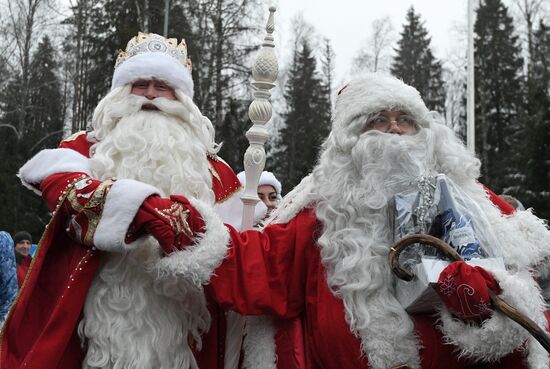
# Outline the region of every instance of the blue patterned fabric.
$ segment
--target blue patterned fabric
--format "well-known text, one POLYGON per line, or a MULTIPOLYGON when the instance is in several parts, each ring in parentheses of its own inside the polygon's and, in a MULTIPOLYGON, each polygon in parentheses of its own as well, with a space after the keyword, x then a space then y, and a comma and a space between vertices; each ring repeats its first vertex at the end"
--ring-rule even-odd
POLYGON ((16 270, 16 266, 13 241, 9 233, 0 230, 0 322, 4 320, 5 316, 9 310, 18 292, 18 286, 16 270))

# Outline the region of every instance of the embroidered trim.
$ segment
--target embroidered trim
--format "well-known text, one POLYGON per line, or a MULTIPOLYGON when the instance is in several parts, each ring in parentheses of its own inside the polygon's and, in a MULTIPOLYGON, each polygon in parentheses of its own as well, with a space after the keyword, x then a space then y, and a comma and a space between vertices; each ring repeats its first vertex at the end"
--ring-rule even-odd
POLYGON ((209 170, 213 177, 219 181, 221 183, 222 183, 221 179, 218 173, 215 169, 213 165, 208 161, 209 170))
POLYGON ((175 203, 168 209, 161 209, 155 208, 155 211, 164 218, 167 219, 171 227, 175 232, 176 236, 179 236, 183 232, 188 238, 193 239, 193 233, 187 221, 188 216, 189 218, 190 210, 184 210, 183 204, 179 203, 175 203))
MULTIPOLYGON (((89 193, 83 194, 77 192, 84 190, 93 183, 91 179, 84 176, 79 178, 66 188, 64 192, 67 192, 66 197, 73 210, 79 214, 73 215, 69 223, 69 229, 74 229, 74 236, 76 241, 88 246, 92 246, 95 233, 100 220, 107 194, 114 181, 112 180, 107 180, 99 184, 96 189, 89 193), (77 219, 78 216, 84 217, 86 221, 86 226, 84 235, 82 235, 82 230, 81 219, 77 219), (78 200, 80 198, 91 198, 83 206, 78 200)), ((73 233, 69 231, 69 236, 73 233)))
POLYGON ((244 186, 240 185, 233 189, 235 190, 223 194, 223 196, 218 200, 216 200, 216 204, 220 204, 225 202, 226 201, 242 189, 244 189, 244 186))
POLYGON ((62 142, 69 142, 77 140, 81 135, 86 134, 86 131, 78 131, 63 139, 62 142))

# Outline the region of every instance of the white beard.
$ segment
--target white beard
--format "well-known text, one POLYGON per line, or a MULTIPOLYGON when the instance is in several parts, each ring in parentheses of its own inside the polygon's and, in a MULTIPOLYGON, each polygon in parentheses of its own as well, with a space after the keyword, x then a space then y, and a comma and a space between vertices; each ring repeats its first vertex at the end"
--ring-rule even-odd
MULTIPOLYGON (((503 217, 500 211, 490 200, 483 186, 475 181, 479 176, 480 162, 464 146, 449 128, 432 121, 430 129, 423 129, 414 137, 393 137, 375 132, 359 135, 366 119, 362 115, 341 128, 335 127, 325 142, 320 161, 311 174, 286 196, 269 222, 283 224, 289 222, 305 208, 315 207, 317 217, 324 227, 318 240, 322 261, 327 271, 327 283, 335 295, 342 299, 345 309, 345 317, 351 331, 360 339, 362 353, 367 357, 371 369, 387 369, 406 363, 413 369, 420 369, 419 344, 411 319, 394 296, 393 278, 386 259, 393 239, 388 217, 388 202, 394 194, 410 188, 410 181, 423 174, 443 173, 456 185, 451 190, 452 196, 465 196, 464 206, 471 214, 477 237, 479 230, 489 230, 480 241, 488 255, 501 255, 508 269, 517 275, 522 284, 506 297, 539 320, 542 327, 546 324, 544 316, 545 305, 530 274, 525 272, 545 261, 549 252, 545 246, 549 232, 545 224, 528 212, 521 212, 511 217, 503 217)), ((444 341, 456 346, 457 356, 483 361, 494 361, 523 345, 526 333, 497 314, 479 329, 466 324, 458 324, 443 307, 439 314, 438 330, 442 333, 444 341)), ((548 368, 548 354, 539 346, 529 343, 529 368, 548 368)))
MULTIPOLYGON (((79 326, 79 333, 87 346, 87 353, 82 368, 123 369, 184 369, 197 367, 189 343, 192 339, 198 349, 201 345, 201 333, 208 330, 210 319, 203 291, 186 282, 171 280, 158 280, 152 271, 161 257, 158 242, 150 236, 140 248, 126 254, 105 253, 100 267, 87 296, 84 309, 84 316, 79 326)), ((138 111, 145 99, 124 93, 125 98, 112 100, 122 100, 104 107, 105 114, 99 114, 103 122, 95 132, 96 136, 100 141, 93 146, 91 164, 96 177, 102 179, 113 177, 138 180, 157 187, 165 197, 170 194, 181 194, 198 198, 210 204, 214 204, 214 195, 211 189, 211 178, 206 158, 208 138, 196 126, 193 118, 171 115, 156 111, 138 111)), ((166 100, 154 103, 162 110, 177 111, 179 102, 166 100)))
POLYGON ((317 204, 316 213, 325 228, 318 242, 321 247, 321 258, 327 270, 327 281, 333 292, 343 300, 346 319, 352 331, 361 338, 363 352, 367 354, 371 367, 377 369, 395 366, 404 362, 415 367, 419 366, 418 345, 413 333, 414 327, 408 315, 394 297, 393 277, 387 261, 387 256, 393 240, 388 214, 388 204, 393 195, 410 187, 419 176, 433 174, 434 162, 427 159, 433 157, 433 148, 426 144, 428 131, 423 130, 414 136, 398 136, 373 131, 363 134, 351 150, 351 160, 323 160, 313 173, 318 185, 317 193, 320 199, 317 204), (395 339, 387 340, 389 326, 395 339), (394 344, 408 349, 396 351, 394 344), (337 178, 340 185, 336 185, 331 178, 337 178))
POLYGON ((93 173, 103 180, 113 177, 136 180, 156 186, 164 196, 178 194, 199 199, 214 204, 214 194, 211 189, 212 181, 206 157, 209 148, 206 133, 199 128, 201 122, 194 122, 192 117, 167 114, 162 111, 176 108, 182 103, 159 98, 151 102, 141 96, 128 95, 126 109, 119 107, 121 117, 112 128, 106 125, 96 133, 102 140, 92 147, 93 155, 91 163, 93 173), (154 103, 161 111, 145 111, 139 110, 143 103, 154 103))

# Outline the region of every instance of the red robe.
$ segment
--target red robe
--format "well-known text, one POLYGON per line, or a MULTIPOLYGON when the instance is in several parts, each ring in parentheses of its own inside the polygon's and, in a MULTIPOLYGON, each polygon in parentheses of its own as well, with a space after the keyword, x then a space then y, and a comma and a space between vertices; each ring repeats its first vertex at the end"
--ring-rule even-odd
MULTIPOLYGON (((207 291, 225 308, 233 309, 242 314, 270 314, 279 318, 279 327, 282 320, 294 324, 297 318, 302 318, 304 355, 290 351, 283 355, 278 347, 278 368, 294 367, 297 360, 303 360, 303 367, 313 369, 368 368, 368 362, 360 348, 361 342, 351 331, 346 321, 342 300, 334 296, 327 283, 326 270, 321 260, 317 238, 321 234, 322 227, 315 214, 312 208, 302 211, 287 224, 269 225, 263 232, 251 231, 240 233, 230 227, 232 247, 223 263, 215 272, 207 291)), ((454 352, 456 347, 442 344, 442 335, 435 327, 435 319, 427 315, 412 316, 422 347, 419 353, 423 369, 459 369, 467 368, 516 369, 527 368, 520 353, 511 354, 495 363, 477 366, 468 360, 458 358, 454 352)), ((280 331, 275 339, 280 342, 280 331)), ((504 211, 511 210, 505 207, 504 211)))
MULTIPOLYGON (((81 347, 81 343, 76 331, 86 296, 99 264, 101 251, 76 242, 69 238, 66 231, 67 214, 58 209, 59 195, 67 185, 67 180, 79 176, 78 172, 52 175, 36 186, 42 190, 42 194, 53 215, 41 239, 29 269, 29 274, 7 317, 0 340, 0 369, 80 369, 85 352, 81 347)), ((225 317, 217 304, 211 302, 209 309, 213 318, 213 326, 203 341, 204 351, 197 356, 200 368, 223 368, 224 338, 225 317)), ((208 157, 212 176, 213 189, 217 202, 223 201, 241 188, 240 182, 229 166, 219 159, 208 157)), ((88 141, 85 134, 79 133, 63 141, 58 147, 72 149, 88 158, 92 143, 88 141)))

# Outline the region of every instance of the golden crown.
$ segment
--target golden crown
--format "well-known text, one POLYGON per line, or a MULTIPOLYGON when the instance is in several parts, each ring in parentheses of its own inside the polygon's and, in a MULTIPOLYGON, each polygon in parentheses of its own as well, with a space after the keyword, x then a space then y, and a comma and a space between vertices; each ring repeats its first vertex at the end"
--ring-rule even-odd
POLYGON ((178 61, 191 72, 192 68, 192 63, 187 54, 187 46, 185 40, 183 37, 179 45, 177 38, 165 38, 160 35, 152 33, 145 33, 139 32, 137 36, 135 36, 128 42, 125 50, 120 50, 115 65, 115 69, 126 60, 136 55, 144 53, 157 52, 165 53, 178 61))

